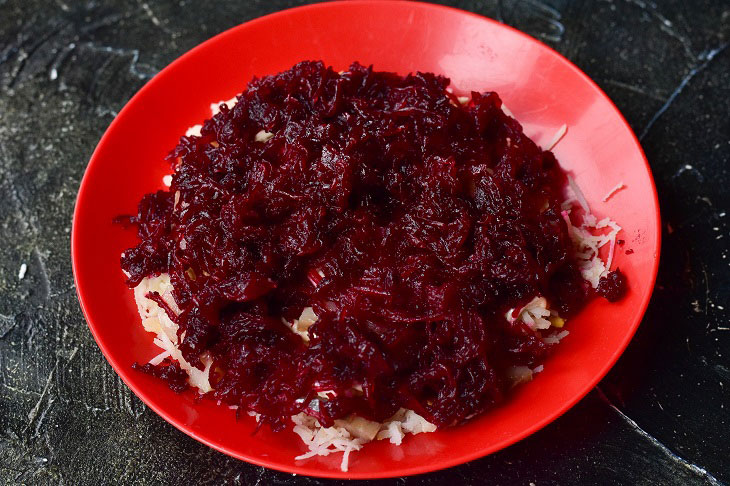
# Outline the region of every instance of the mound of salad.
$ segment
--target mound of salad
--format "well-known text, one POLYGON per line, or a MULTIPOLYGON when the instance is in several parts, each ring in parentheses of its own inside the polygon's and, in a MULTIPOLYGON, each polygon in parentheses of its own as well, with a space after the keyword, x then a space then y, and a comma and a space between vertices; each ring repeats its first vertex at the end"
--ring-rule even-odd
POLYGON ((494 92, 455 96, 446 77, 422 72, 401 76, 355 63, 340 73, 320 62, 301 62, 285 72, 252 80, 236 99, 213 105, 213 116, 187 132, 168 156, 172 171, 169 188, 143 196, 136 215, 118 219, 136 227, 140 243, 122 253, 121 266, 134 293, 143 325, 163 352, 137 369, 163 379, 177 393, 190 389, 276 430, 293 429, 305 443, 300 459, 343 451, 341 469, 347 470, 349 453, 378 438, 400 445, 406 433, 421 433, 457 425, 499 405, 515 384, 530 380, 558 341, 569 333, 564 326, 589 300, 601 296, 613 302, 623 295, 626 286, 621 271, 609 269, 619 225, 592 215, 583 195, 549 150, 543 150, 528 137, 494 92))

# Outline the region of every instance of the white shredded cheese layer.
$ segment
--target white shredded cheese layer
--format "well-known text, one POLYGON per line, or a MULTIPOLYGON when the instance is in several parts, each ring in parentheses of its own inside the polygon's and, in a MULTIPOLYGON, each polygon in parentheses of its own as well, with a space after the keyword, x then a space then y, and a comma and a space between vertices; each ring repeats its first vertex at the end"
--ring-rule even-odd
POLYGON ((209 380, 209 376, 212 359, 206 354, 200 357, 205 369, 201 370, 187 363, 180 350, 179 346, 182 340, 177 336, 178 326, 157 303, 146 297, 149 292, 157 292, 173 313, 177 315, 180 311, 172 295, 172 285, 168 274, 164 273, 158 276, 145 278, 134 289, 135 298, 144 329, 156 335, 153 342, 164 351, 152 358, 149 362, 155 366, 168 357, 177 361, 182 369, 186 371, 189 377, 188 381, 190 385, 198 389, 200 393, 206 393, 212 390, 209 380))

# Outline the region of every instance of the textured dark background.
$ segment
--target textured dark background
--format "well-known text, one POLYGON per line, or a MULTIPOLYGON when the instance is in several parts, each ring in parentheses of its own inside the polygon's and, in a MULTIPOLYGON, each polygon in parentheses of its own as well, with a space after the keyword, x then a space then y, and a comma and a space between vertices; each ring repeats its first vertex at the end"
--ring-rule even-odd
MULTIPOLYGON (((263 14, 301 3, 294 1, 173 2, 0 0, 0 483, 52 484, 149 483, 318 484, 322 481, 269 471, 225 456, 185 436, 145 407, 115 375, 92 339, 78 305, 71 272, 69 237, 75 196, 88 159, 106 127, 129 98, 160 69, 198 43, 230 27, 263 14), (19 278, 22 263, 28 272, 19 278)), ((553 46, 592 77, 616 103, 640 138, 655 174, 663 214, 662 264, 654 298, 636 337, 610 376, 571 411, 536 435, 492 456, 435 474, 378 483, 383 484, 565 484, 720 484, 730 481, 730 272, 728 216, 730 209, 730 2, 719 0, 651 2, 647 0, 581 1, 551 0, 490 0, 448 2, 510 24, 553 46)))

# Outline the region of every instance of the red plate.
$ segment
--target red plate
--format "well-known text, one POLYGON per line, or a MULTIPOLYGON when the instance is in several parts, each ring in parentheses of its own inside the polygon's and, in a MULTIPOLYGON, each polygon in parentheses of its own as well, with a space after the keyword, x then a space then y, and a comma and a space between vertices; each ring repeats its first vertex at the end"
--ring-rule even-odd
POLYGON ((660 237, 660 222, 656 191, 648 165, 636 137, 611 101, 588 77, 560 55, 526 35, 491 20, 451 8, 417 3, 355 1, 313 5, 276 13, 233 28, 200 45, 171 64, 139 91, 113 121, 93 154, 80 187, 73 223, 72 254, 75 279, 82 308, 99 347, 121 378, 152 409, 183 432, 227 454, 263 466, 299 474, 344 478, 377 478, 423 473, 473 460, 514 443, 556 419, 595 386, 617 360, 637 328, 649 300, 657 272, 660 237), (305 59, 321 59, 341 70, 355 60, 382 70, 405 73, 419 69, 449 76, 456 91, 497 91, 531 137, 544 146, 564 122, 569 131, 554 151, 564 168, 571 170, 597 215, 609 215, 624 228, 625 247, 617 247, 615 261, 628 278, 630 292, 616 305, 597 299, 569 324, 570 333, 533 382, 519 388, 504 406, 464 425, 434 433, 408 437, 400 448, 379 440, 351 456, 349 473, 339 471, 340 454, 300 461, 292 459, 306 448, 291 431, 275 434, 265 429, 252 436, 254 421, 247 417, 236 423, 232 411, 205 401, 193 404, 193 394, 175 395, 162 382, 130 369, 133 361, 145 362, 158 352, 150 334, 143 331, 130 290, 125 287, 119 264, 119 253, 135 244, 135 234, 111 223, 114 216, 132 213, 143 194, 162 188, 161 179, 169 167, 163 158, 187 129, 209 115, 209 103, 235 96, 254 75, 275 74, 305 59), (603 196, 620 181, 627 187, 604 203, 603 196))

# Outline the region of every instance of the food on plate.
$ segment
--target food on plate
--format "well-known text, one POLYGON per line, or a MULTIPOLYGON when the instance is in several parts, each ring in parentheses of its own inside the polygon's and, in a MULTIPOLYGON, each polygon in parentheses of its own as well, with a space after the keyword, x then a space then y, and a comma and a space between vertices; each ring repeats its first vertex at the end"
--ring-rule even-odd
MULTIPOLYGON (((553 154, 538 147, 504 109, 496 92, 458 96, 450 91, 448 78, 429 73, 401 75, 376 71, 356 63, 340 73, 319 62, 303 62, 279 74, 254 79, 236 99, 214 105, 214 116, 189 130, 168 157, 173 170, 168 189, 145 195, 135 215, 124 220, 135 225, 141 242, 124 252, 120 262, 137 301, 143 325, 163 352, 136 368, 166 380, 175 392, 194 387, 200 393, 277 430, 292 428, 309 449, 297 459, 343 451, 342 468, 347 471, 349 453, 370 440, 385 439, 399 445, 406 433, 422 433, 462 423, 498 405, 514 385, 532 379, 555 344, 569 333, 565 324, 592 298, 620 299, 626 286, 621 272, 610 268, 619 226, 608 218, 597 220, 577 185, 560 167, 553 154)), ((562 126, 554 143, 567 134, 562 126)))

